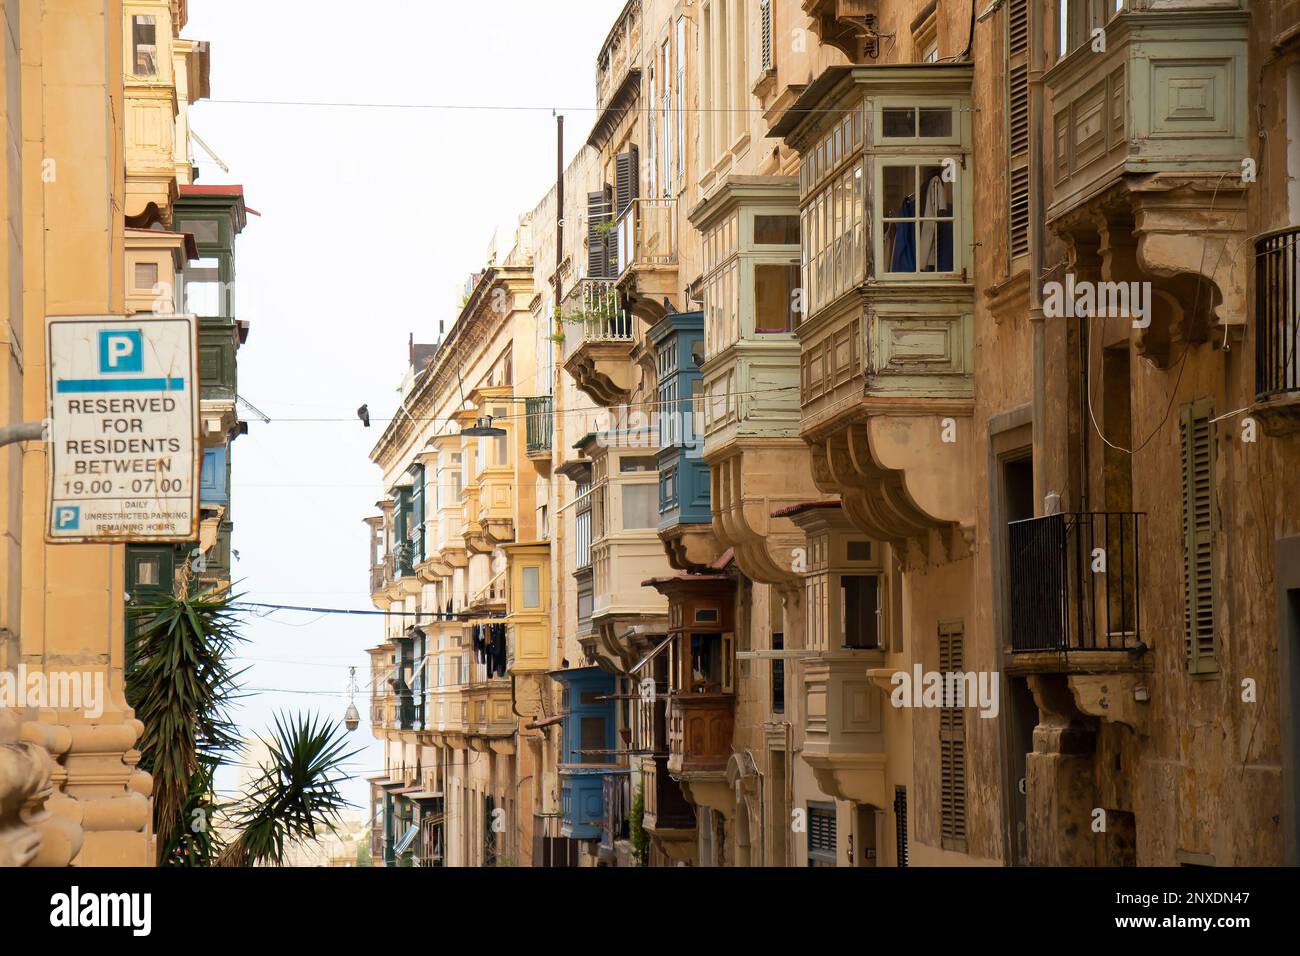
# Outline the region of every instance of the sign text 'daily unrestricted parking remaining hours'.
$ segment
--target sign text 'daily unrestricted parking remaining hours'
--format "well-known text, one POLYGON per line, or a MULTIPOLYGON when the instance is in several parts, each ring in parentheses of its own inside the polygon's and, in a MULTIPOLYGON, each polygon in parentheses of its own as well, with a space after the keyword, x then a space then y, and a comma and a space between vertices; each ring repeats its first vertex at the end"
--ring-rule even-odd
POLYGON ((48 318, 50 422, 49 434, 50 522, 48 536, 51 541, 189 541, 197 534, 197 388, 195 320, 190 316, 48 318))

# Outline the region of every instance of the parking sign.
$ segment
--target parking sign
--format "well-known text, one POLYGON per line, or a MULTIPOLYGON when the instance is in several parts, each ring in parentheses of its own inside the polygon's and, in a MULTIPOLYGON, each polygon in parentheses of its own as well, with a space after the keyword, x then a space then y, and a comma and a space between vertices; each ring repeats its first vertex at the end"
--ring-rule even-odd
POLYGON ((49 422, 49 525, 46 539, 52 542, 182 542, 195 540, 198 532, 198 391, 195 317, 139 315, 127 318, 106 316, 47 318, 49 422))

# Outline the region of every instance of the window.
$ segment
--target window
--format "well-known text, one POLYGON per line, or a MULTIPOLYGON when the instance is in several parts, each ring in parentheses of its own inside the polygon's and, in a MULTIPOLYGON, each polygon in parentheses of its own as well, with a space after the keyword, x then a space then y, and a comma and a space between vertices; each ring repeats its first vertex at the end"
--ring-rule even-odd
POLYGON ((794 331, 798 323, 796 294, 800 287, 800 270, 797 264, 784 265, 754 264, 755 286, 755 332, 760 333, 786 333, 794 331))
POLYGON ((1094 30, 1103 29, 1111 17, 1125 8, 1124 0, 1058 0, 1058 53, 1061 58, 1079 47, 1091 43, 1094 30))
POLYGON ((1213 408, 1211 399, 1205 398, 1181 407, 1180 426, 1181 461, 1182 473, 1184 640, 1188 672, 1194 674, 1208 674, 1218 672, 1214 606, 1215 590, 1214 560, 1215 454, 1212 423, 1213 408))
POLYGON ((833 803, 808 803, 807 811, 808 867, 835 867, 837 860, 836 847, 837 833, 835 807, 833 803))
POLYGON ((799 220, 797 215, 756 214, 754 218, 753 241, 755 245, 798 245, 800 240, 799 231, 799 220))
POLYGON ((581 569, 591 565, 590 548, 592 537, 592 504, 590 496, 591 487, 589 483, 578 483, 577 488, 577 503, 575 513, 575 568, 581 569))
POLYGON ((143 291, 151 291, 158 285, 159 273, 159 265, 155 262, 137 262, 134 266, 134 288, 143 291))
POLYGON ((226 314, 222 307, 222 303, 219 260, 213 257, 199 259, 184 269, 184 311, 203 317, 220 317, 226 314))
POLYGON ((678 16, 674 37, 674 59, 676 70, 674 120, 675 133, 673 138, 676 149, 676 177, 679 182, 684 173, 685 136, 683 123, 685 87, 685 40, 686 20, 684 16, 678 16))
POLYGON ((657 493, 657 484, 625 484, 622 488, 622 526, 625 530, 649 528, 655 527, 658 516, 657 493))
POLYGON ((606 719, 602 717, 582 717, 580 721, 580 748, 582 752, 578 755, 580 762, 603 762, 608 756, 598 752, 608 750, 608 745, 606 731, 606 719))
POLYGON ((912 49, 914 62, 925 63, 933 63, 938 61, 937 3, 932 3, 912 22, 912 49))
POLYGON ((944 180, 944 167, 936 164, 891 164, 881 167, 883 237, 881 271, 894 273, 951 272, 954 268, 954 216, 953 183, 944 180))
POLYGON ((722 691, 724 682, 723 646, 722 635, 715 633, 710 634, 690 634, 690 647, 691 651, 689 691, 694 692, 708 693, 722 691))
POLYGON ((620 473, 648 473, 657 471, 656 457, 652 456, 622 456, 619 462, 620 473))
POLYGON ((660 152, 662 196, 671 196, 673 189, 674 126, 672 122, 671 51, 669 38, 662 41, 659 55, 661 84, 661 93, 660 102, 656 105, 661 111, 663 138, 663 145, 660 152))
POLYGON ((854 108, 806 152, 801 163, 801 202, 802 276, 805 286, 804 317, 810 315, 862 281, 865 273, 866 251, 863 234, 865 191, 862 145, 862 112, 854 108))
POLYGON ((841 587, 841 617, 843 624, 843 646, 847 648, 864 649, 875 649, 879 647, 880 622, 879 617, 880 580, 878 575, 841 575, 840 579, 841 587))
POLYGON ((540 568, 535 566, 527 566, 522 569, 522 601, 524 609, 535 609, 540 607, 541 600, 540 591, 540 568))
POLYGON ((151 15, 137 15, 132 17, 133 67, 133 73, 137 76, 156 76, 158 72, 158 59, 156 18, 151 15))
MULTIPOLYGON (((942 845, 944 849, 967 853, 966 816, 965 713, 963 706, 942 706, 940 710, 940 803, 942 845)), ((940 622, 938 629, 939 657, 939 669, 943 674, 964 672, 964 626, 961 621, 940 622)))

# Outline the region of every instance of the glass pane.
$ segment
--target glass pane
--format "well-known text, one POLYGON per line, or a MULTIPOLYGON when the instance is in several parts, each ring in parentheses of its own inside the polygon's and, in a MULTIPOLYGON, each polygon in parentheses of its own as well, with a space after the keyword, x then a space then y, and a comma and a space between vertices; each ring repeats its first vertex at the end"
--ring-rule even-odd
POLYGON ((754 243, 758 245, 797 245, 799 241, 799 230, 798 217, 794 215, 756 215, 754 219, 754 243))
POLYGON ((783 264, 760 264, 754 266, 755 282, 755 331, 759 333, 779 333, 791 331, 793 327, 794 297, 798 282, 798 266, 783 264))
POLYGON ((623 529, 636 529, 653 528, 657 520, 657 484, 627 484, 622 489, 623 529))
POLYGON ((522 599, 524 608, 534 609, 540 607, 540 568, 533 566, 523 567, 522 574, 522 599))
POLYGON ((952 133, 952 108, 923 108, 919 110, 920 120, 920 137, 950 137, 952 133))
POLYGON ((916 136, 915 115, 915 110, 910 107, 907 108, 887 108, 882 110, 882 131, 884 137, 900 137, 911 138, 916 136))

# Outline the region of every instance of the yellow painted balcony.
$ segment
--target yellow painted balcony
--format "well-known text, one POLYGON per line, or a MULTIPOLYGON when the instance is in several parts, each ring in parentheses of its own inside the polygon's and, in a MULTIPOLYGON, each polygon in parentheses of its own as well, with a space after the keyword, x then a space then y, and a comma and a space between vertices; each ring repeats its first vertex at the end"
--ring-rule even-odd
POLYGON ((551 669, 550 585, 550 547, 548 541, 503 546, 507 556, 508 610, 505 622, 509 630, 509 653, 508 666, 511 673, 540 673, 551 669))
POLYGON ((495 575, 487 584, 471 595, 468 606, 470 610, 479 612, 496 611, 502 611, 506 609, 507 595, 507 576, 504 571, 495 575))
POLYGON ((494 680, 470 685, 462 692, 467 706, 466 732, 472 735, 492 737, 510 737, 516 732, 517 724, 512 709, 512 694, 510 680, 494 680))

